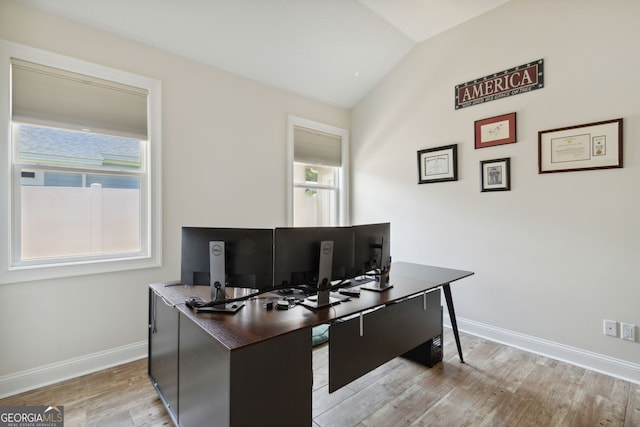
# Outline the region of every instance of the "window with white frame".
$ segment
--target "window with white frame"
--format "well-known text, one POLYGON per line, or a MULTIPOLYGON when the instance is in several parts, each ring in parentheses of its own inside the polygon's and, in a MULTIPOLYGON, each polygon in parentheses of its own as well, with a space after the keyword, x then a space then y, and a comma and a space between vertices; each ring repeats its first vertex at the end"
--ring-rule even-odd
POLYGON ((333 128, 315 123, 299 119, 293 123, 292 132, 293 137, 292 188, 292 226, 328 226, 345 225, 348 220, 347 210, 348 204, 346 185, 347 179, 347 138, 345 130, 333 128))
POLYGON ((0 250, 4 254, 0 282, 8 282, 155 266, 160 264, 159 227, 159 98, 160 84, 154 80, 9 43, 2 60, 11 72, 0 75, 8 88, 10 111, 2 111, 2 123, 8 130, 2 165, 9 193, 3 199, 9 204, 2 219, 9 237, 0 250))

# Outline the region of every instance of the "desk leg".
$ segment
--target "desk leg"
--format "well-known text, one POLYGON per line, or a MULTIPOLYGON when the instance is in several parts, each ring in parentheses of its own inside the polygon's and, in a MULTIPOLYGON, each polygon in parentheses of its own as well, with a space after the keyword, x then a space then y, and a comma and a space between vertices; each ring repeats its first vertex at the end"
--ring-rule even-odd
POLYGON ((458 330, 455 312, 451 293, 450 284, 448 283, 443 285, 443 289, 445 296, 446 301, 450 319, 454 335, 456 342, 458 352, 461 363, 464 363, 463 357, 459 335, 458 330))

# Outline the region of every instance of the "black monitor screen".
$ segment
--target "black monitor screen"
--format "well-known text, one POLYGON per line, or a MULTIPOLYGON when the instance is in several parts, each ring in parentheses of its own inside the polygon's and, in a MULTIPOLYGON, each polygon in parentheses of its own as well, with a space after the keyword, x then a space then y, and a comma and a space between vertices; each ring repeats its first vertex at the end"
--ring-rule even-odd
POLYGON ((318 281, 320 245, 321 241, 334 241, 331 281, 347 279, 352 269, 353 257, 353 233, 351 227, 292 227, 292 228, 275 228, 275 248, 274 285, 278 286, 285 285, 307 285, 316 286, 318 281))
POLYGON ((390 258, 390 223, 381 223, 379 224, 370 224, 353 226, 354 234, 354 275, 357 276, 364 274, 371 270, 376 270, 385 267, 389 268, 390 258))
POLYGON ((189 285, 210 285, 210 276, 209 241, 225 241, 225 258, 226 286, 258 289, 262 290, 273 286, 273 229, 212 228, 194 227, 182 227, 182 236, 181 283, 189 285))

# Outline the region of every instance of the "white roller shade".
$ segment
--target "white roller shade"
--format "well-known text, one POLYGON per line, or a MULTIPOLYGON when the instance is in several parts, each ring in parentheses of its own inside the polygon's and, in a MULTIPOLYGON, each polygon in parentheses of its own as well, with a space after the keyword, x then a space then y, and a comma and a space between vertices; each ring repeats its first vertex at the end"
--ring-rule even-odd
POLYGON ((87 128, 98 132, 147 140, 147 90, 68 71, 20 60, 12 59, 12 120, 34 123, 51 124, 66 128, 79 129, 87 128))
POLYGON ((341 166, 341 138, 340 136, 296 126, 294 128, 294 161, 297 162, 337 167, 341 166))

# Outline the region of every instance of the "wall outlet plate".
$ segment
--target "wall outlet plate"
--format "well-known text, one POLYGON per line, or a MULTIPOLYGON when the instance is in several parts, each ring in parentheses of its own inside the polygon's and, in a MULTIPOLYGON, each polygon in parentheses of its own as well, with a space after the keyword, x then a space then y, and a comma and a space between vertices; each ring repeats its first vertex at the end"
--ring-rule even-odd
POLYGON ((613 320, 609 320, 605 319, 604 322, 604 334, 609 336, 613 336, 617 337, 617 322, 613 320))
POLYGON ((635 325, 631 324, 623 323, 621 323, 621 338, 625 340, 631 341, 635 341, 635 325))

